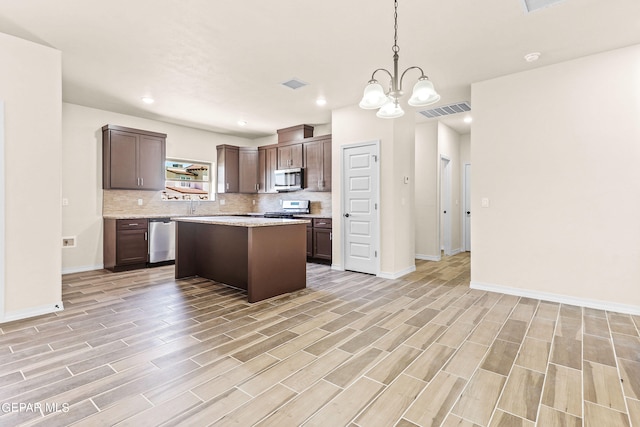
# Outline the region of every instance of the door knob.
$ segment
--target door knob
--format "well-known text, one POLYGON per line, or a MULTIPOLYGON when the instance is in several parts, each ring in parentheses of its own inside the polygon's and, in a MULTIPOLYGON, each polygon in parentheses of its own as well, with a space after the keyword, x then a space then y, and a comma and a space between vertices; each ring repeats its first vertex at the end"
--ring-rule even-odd
POLYGON ((351 215, 349 213, 345 213, 344 216, 344 217, 348 217, 347 218, 351 215))
POLYGON ((448 212, 445 210, 444 213, 445 214, 448 212))
POLYGON ((466 215, 470 215, 470 211, 465 212, 468 214, 466 215))

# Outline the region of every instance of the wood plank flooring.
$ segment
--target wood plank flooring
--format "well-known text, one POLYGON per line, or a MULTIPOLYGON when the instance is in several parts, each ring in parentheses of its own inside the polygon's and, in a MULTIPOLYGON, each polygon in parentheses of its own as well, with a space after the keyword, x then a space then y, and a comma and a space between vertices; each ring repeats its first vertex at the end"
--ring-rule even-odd
POLYGON ((332 271, 325 265, 307 264, 308 289, 253 304, 246 303, 246 294, 200 277, 175 281, 172 266, 118 273, 99 271, 69 275, 63 278, 64 312, 0 325, 0 426, 205 426, 429 426, 572 426, 599 427, 640 426, 640 317, 468 289, 470 255, 460 254, 439 262, 417 261, 417 271, 395 281, 357 273, 332 271))

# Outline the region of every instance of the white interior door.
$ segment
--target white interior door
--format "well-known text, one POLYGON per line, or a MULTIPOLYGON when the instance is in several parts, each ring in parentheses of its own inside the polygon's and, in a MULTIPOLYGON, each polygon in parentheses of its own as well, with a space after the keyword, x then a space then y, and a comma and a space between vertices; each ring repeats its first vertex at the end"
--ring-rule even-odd
POLYGON ((342 165, 343 187, 343 215, 342 219, 344 266, 345 270, 374 274, 378 273, 378 184, 379 178, 378 155, 379 149, 377 142, 353 146, 343 146, 343 161, 342 165))
POLYGON ((451 212, 451 163, 450 159, 444 156, 441 156, 441 180, 440 178, 441 186, 440 192, 441 198, 441 231, 441 250, 443 250, 446 257, 452 254, 451 244, 452 237, 451 212))
POLYGON ((471 164, 464 164, 464 175, 463 179, 464 187, 464 211, 463 215, 464 221, 463 227, 464 237, 464 251, 471 251, 470 238, 471 216, 471 201, 470 194, 471 182, 470 184, 471 176, 471 164))

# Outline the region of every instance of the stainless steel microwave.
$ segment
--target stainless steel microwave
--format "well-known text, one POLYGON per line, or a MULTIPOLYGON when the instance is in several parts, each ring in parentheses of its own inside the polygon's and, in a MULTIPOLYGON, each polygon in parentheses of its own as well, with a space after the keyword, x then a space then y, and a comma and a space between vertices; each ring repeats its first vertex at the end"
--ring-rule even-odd
POLYGON ((301 190, 303 187, 303 168, 293 168, 291 169, 279 169, 274 172, 275 176, 275 189, 280 192, 301 190))

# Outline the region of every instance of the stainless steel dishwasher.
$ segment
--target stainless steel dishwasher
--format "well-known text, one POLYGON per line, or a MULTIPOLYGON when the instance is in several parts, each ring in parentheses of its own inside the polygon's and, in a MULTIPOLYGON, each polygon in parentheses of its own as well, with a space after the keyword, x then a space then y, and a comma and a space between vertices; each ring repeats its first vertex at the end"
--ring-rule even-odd
POLYGON ((175 260, 175 223, 168 218, 154 218, 149 220, 149 264, 168 263, 175 260))

